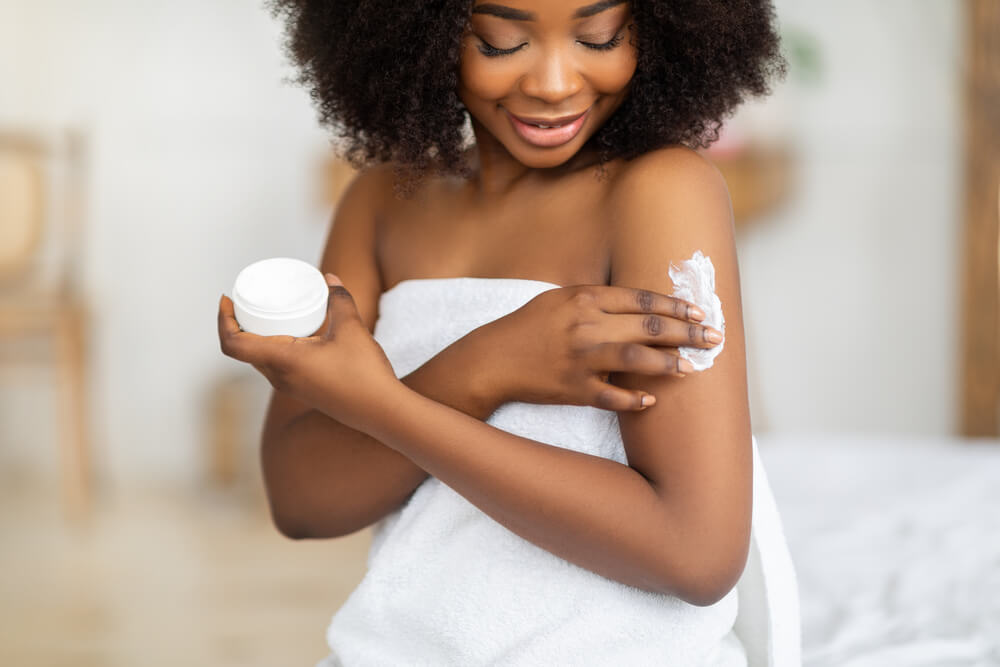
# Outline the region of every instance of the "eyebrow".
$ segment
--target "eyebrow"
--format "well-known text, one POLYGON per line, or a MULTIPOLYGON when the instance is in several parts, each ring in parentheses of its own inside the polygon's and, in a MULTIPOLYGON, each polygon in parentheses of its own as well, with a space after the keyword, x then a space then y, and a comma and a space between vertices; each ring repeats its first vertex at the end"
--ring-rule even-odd
MULTIPOLYGON (((508 20, 527 21, 534 21, 538 17, 533 13, 501 5, 490 3, 484 3, 473 8, 471 13, 487 14, 508 20)), ((601 0, 595 3, 579 8, 574 12, 572 18, 577 19, 590 17, 620 4, 627 2, 627 0, 601 0)))

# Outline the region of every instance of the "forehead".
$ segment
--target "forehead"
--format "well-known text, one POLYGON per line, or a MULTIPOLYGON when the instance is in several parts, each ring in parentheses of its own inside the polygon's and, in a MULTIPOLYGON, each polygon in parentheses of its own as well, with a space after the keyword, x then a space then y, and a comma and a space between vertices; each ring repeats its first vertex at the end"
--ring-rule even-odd
POLYGON ((554 20, 579 20, 602 13, 614 7, 628 4, 628 0, 598 0, 594 1, 582 0, 475 0, 472 10, 472 14, 487 15, 514 21, 535 22, 554 20))

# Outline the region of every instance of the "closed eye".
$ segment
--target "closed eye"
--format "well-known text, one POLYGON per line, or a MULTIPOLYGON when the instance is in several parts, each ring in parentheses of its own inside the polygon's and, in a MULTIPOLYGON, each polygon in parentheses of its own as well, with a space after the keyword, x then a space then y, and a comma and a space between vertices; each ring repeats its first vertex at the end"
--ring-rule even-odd
POLYGON ((479 39, 481 43, 478 48, 479 48, 480 52, 489 57, 495 57, 509 55, 514 53, 522 48, 527 43, 523 43, 515 47, 508 49, 502 49, 492 46, 480 37, 479 39))
MULTIPOLYGON (((502 49, 494 46, 485 41, 483 38, 479 37, 480 44, 479 47, 480 52, 489 57, 498 57, 512 54, 520 50, 527 43, 523 43, 515 47, 507 49, 502 49)), ((578 43, 590 49, 600 51, 605 51, 613 49, 620 45, 624 37, 622 33, 619 33, 610 40, 602 43, 594 43, 578 40, 578 43)))
POLYGON ((613 49, 619 46, 623 39, 623 34, 619 33, 610 40, 603 43, 592 43, 583 41, 579 41, 580 44, 590 49, 602 51, 613 49))

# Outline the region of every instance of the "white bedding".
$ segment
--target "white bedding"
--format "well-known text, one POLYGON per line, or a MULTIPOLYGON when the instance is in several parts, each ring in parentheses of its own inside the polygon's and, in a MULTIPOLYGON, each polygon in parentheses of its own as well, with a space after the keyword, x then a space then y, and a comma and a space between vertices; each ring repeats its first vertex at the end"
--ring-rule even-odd
POLYGON ((780 512, 799 581, 802 614, 803 662, 806 667, 1000 666, 1000 441, 948 439, 899 436, 797 436, 758 435, 759 447, 780 512))

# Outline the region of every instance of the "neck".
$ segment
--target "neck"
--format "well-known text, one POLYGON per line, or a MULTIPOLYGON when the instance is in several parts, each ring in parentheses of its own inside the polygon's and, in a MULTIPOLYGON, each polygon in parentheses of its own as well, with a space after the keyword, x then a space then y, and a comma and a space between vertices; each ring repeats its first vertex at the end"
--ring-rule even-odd
POLYGON ((509 193, 517 184, 544 179, 556 178, 597 163, 596 157, 592 151, 586 149, 579 151, 565 163, 550 168, 539 168, 527 166, 510 153, 489 131, 473 118, 471 122, 475 138, 475 145, 470 149, 469 157, 473 172, 471 184, 476 192, 483 198, 501 196, 509 193))

